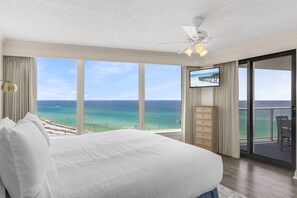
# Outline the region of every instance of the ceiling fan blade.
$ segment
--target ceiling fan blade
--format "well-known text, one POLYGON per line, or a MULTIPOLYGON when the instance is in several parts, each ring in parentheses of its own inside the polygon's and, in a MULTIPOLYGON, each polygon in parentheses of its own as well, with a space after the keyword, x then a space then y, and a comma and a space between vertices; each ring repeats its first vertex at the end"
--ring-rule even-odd
POLYGON ((212 37, 205 37, 205 38, 198 42, 198 43, 207 44, 205 45, 209 44, 209 43, 212 39, 212 37))
POLYGON ((194 26, 182 26, 184 30, 192 40, 197 40, 195 39, 199 38, 196 27, 194 26))
POLYGON ((160 44, 186 44, 190 42, 186 41, 181 41, 179 42, 167 42, 157 43, 160 44))

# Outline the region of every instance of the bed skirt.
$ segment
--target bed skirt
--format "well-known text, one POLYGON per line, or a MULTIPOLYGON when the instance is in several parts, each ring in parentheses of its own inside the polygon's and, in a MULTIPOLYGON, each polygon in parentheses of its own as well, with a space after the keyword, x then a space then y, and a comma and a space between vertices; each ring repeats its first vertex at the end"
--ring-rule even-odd
MULTIPOLYGON (((216 187, 214 190, 207 192, 199 196, 198 198, 219 198, 218 191, 216 187)), ((10 198, 10 197, 7 191, 6 192, 6 198, 10 198)))
POLYGON ((207 192, 199 196, 198 198, 219 198, 218 191, 216 187, 214 190, 207 192))

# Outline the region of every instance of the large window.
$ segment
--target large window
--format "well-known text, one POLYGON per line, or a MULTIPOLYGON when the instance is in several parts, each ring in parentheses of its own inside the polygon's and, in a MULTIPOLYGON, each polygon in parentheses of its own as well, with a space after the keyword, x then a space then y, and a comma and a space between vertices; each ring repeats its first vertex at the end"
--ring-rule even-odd
POLYGON ((38 85, 37 108, 37 115, 42 119, 43 123, 50 134, 55 134, 59 135, 76 133, 76 93, 77 89, 76 76, 77 61, 75 60, 56 59, 46 58, 37 58, 38 74, 38 85))
POLYGON ((85 61, 84 67, 85 69, 85 100, 84 104, 85 114, 85 131, 97 132, 117 129, 130 128, 138 128, 138 64, 132 63, 109 62, 93 61, 85 61))
POLYGON ((71 134, 76 133, 76 127, 79 126, 77 133, 88 132, 99 132, 120 129, 142 129, 154 131, 180 131, 181 125, 181 66, 171 65, 146 64, 115 62, 98 61, 88 60, 84 61, 44 58, 37 58, 38 68, 38 115, 43 121, 50 133, 55 134, 71 134), (84 121, 75 119, 78 117, 84 118, 84 121))
POLYGON ((175 129, 181 129, 181 66, 167 65, 146 64, 145 67, 145 129, 150 130, 175 129))

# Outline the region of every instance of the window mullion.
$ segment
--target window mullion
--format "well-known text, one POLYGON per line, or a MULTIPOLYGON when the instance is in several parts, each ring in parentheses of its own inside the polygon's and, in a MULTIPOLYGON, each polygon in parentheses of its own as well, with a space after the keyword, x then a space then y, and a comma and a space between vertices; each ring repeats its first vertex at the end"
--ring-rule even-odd
POLYGON ((144 130, 144 122, 145 104, 145 65, 144 63, 140 63, 139 66, 139 116, 138 125, 138 129, 143 130, 144 130))
POLYGON ((84 60, 78 60, 77 63, 77 134, 79 135, 83 134, 84 130, 84 60))

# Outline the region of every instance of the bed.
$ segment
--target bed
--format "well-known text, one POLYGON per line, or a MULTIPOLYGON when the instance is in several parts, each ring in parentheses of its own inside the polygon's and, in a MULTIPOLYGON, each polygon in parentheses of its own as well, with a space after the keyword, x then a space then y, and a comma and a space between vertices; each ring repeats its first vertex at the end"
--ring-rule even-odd
POLYGON ((204 149, 177 141, 158 135, 136 130, 129 129, 78 136, 51 139, 50 156, 50 165, 47 175, 48 181, 53 197, 61 198, 90 197, 103 197, 107 198, 124 197, 128 198, 137 197, 154 197, 167 198, 198 197, 203 194, 209 192, 212 194, 216 194, 216 186, 221 182, 222 176, 222 162, 221 157, 204 149))
POLYGON ((53 138, 49 139, 36 115, 28 115, 17 123, 7 119, 0 120, 0 198, 5 197, 5 191, 9 193, 12 198, 24 197, 41 198, 136 198, 214 198, 218 198, 217 185, 221 182, 223 171, 221 157, 207 150, 148 132, 131 129, 120 130, 73 136, 53 138))

